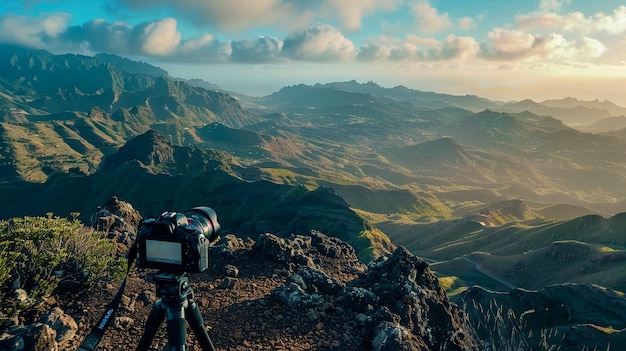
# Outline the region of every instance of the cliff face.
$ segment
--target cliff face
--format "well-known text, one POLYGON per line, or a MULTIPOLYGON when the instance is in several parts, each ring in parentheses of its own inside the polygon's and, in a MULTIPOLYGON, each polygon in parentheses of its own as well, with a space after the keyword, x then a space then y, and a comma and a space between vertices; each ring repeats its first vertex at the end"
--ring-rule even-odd
MULTIPOLYGON (((359 261, 353 248, 341 240, 314 231, 304 235, 292 235, 284 239, 266 232, 256 240, 244 240, 231 234, 223 234, 218 242, 210 248, 210 267, 205 273, 189 275, 194 300, 198 305, 214 345, 220 350, 474 350, 474 344, 459 308, 450 302, 426 263, 401 248, 366 265, 359 261)), ((122 304, 112 328, 103 337, 99 350, 122 350, 136 347, 151 309, 157 299, 152 281, 153 271, 134 269, 128 278, 122 304)), ((39 337, 49 341, 48 347, 56 346, 60 350, 73 350, 96 322, 117 290, 117 285, 104 283, 90 292, 70 291, 60 292, 37 309, 42 312, 23 323, 41 323, 53 308, 60 308, 65 316, 76 321, 75 338, 54 344, 54 325, 40 329, 49 334, 39 337)), ((132 211, 116 211, 126 206, 109 207, 105 204, 96 217, 115 216, 115 221, 95 217, 95 223, 108 225, 112 237, 117 239, 122 247, 128 243, 128 231, 116 227, 133 222, 132 211)), ((164 324, 152 343, 152 347, 162 347, 167 340, 164 324)), ((188 330, 188 344, 198 345, 192 331, 188 330)))

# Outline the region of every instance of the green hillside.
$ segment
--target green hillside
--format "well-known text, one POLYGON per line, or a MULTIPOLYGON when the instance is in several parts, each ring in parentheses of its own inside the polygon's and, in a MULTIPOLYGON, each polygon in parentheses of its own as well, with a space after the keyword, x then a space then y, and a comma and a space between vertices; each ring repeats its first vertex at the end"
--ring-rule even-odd
POLYGON ((548 220, 528 212, 515 212, 501 202, 498 210, 495 205, 477 215, 467 215, 464 219, 443 220, 432 223, 419 223, 403 221, 376 223, 396 244, 404 245, 417 254, 434 261, 433 269, 441 275, 458 277, 469 285, 476 284, 500 291, 508 286, 538 289, 553 284, 572 282, 597 284, 626 292, 626 263, 624 251, 626 247, 626 236, 621 226, 625 213, 608 218, 595 215, 590 215, 568 220, 548 220))
POLYGON ((0 110, 0 217, 80 212, 86 220, 98 204, 114 194, 135 205, 147 217, 166 209, 182 210, 200 204, 218 207, 234 230, 251 237, 270 230, 285 235, 314 228, 347 240, 364 252, 382 252, 392 244, 404 246, 433 263, 441 276, 449 276, 453 290, 476 283, 499 290, 514 286, 538 287, 555 282, 578 281, 621 287, 619 271, 626 227, 618 214, 626 212, 626 133, 594 134, 582 132, 554 117, 602 108, 611 113, 622 111, 619 106, 574 100, 504 103, 469 95, 457 96, 417 91, 405 87, 383 88, 375 83, 344 82, 284 87, 273 94, 258 98, 227 94, 206 82, 173 78, 160 68, 113 56, 54 55, 47 52, 4 46, 0 56, 0 110), (557 259, 571 251, 590 250, 587 256, 563 263, 557 259), (553 271, 541 269, 542 265, 554 267, 553 271), (552 116, 537 112, 555 112, 552 116))

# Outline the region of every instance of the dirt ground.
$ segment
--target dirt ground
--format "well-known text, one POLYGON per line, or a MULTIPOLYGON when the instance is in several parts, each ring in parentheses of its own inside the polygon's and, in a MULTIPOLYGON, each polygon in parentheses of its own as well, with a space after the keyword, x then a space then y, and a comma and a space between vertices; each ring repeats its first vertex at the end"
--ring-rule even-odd
MULTIPOLYGON (((211 340, 217 350, 322 350, 351 349, 349 343, 342 339, 344 329, 357 327, 340 313, 321 313, 313 311, 296 311, 273 301, 271 291, 284 283, 292 273, 285 266, 250 255, 235 263, 239 272, 236 279, 225 277, 223 264, 214 265, 204 273, 188 275, 194 299, 198 305, 211 340)), ((149 279, 155 271, 136 269, 129 275, 121 307, 112 326, 105 334, 99 346, 99 351, 135 350, 142 334, 151 309, 156 301, 155 286, 149 279)), ((104 284, 90 292, 68 292, 59 296, 58 303, 65 312, 73 317, 79 325, 79 335, 69 349, 74 350, 97 321, 119 288, 119 284, 104 284)), ((153 350, 162 350, 167 341, 166 324, 164 321, 152 343, 153 350)), ((193 331, 187 327, 187 350, 201 350, 193 331)), ((352 279, 354 275, 338 273, 344 281, 352 279)), ((354 344, 354 351, 363 348, 354 344)), ((330 270, 338 271, 336 266, 330 270)))

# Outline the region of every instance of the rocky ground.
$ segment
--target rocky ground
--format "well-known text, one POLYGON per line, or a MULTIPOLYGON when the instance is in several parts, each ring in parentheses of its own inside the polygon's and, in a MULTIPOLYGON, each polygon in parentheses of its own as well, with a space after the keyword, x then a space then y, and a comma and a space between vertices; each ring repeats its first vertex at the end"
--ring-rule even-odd
MULTIPOLYGON (((343 350, 386 349, 404 346, 408 350, 471 349, 468 338, 462 329, 460 312, 442 296, 435 296, 426 289, 402 296, 385 286, 391 296, 382 299, 370 290, 373 284, 366 282, 368 268, 359 262, 349 246, 319 233, 309 236, 298 236, 286 241, 269 234, 258 240, 262 243, 245 242, 232 236, 225 237, 212 251, 212 266, 206 273, 189 275, 192 289, 213 344, 219 350, 343 350), (420 292, 425 306, 418 306, 420 292), (383 299, 396 302, 387 307, 383 299), (423 331, 425 335, 420 335, 415 331, 423 331), (395 308, 399 314, 392 313, 395 308)), ((150 310, 156 300, 155 285, 149 281, 153 272, 146 270, 134 270, 129 278, 121 308, 113 325, 101 341, 100 350, 120 350, 135 349, 144 329, 150 310)), ((79 323, 78 335, 67 348, 74 349, 92 325, 93 326, 117 291, 118 285, 107 284, 90 294, 69 292, 59 297, 57 304, 79 323)), ((398 251, 398 263, 390 270, 407 268, 421 278, 414 267, 403 267, 404 260, 414 257, 405 251, 398 251)), ((161 349, 167 341, 164 322, 152 345, 156 349, 161 349)), ((194 333, 188 328, 188 350, 201 350, 194 333)))
MULTIPOLYGON (((336 349, 341 345, 345 348, 344 334, 358 327, 355 323, 346 323, 338 316, 327 311, 334 306, 327 305, 317 311, 313 308, 300 310, 279 303, 271 296, 272 291, 285 285, 292 273, 285 265, 244 251, 238 250, 232 260, 216 260, 205 274, 188 274, 195 299, 202 313, 210 337, 215 347, 220 350, 285 350, 336 349)), ((125 299, 112 329, 107 332, 100 345, 101 350, 118 350, 135 349, 150 311, 156 300, 155 285, 148 281, 153 271, 137 270, 130 275, 125 292, 125 299)), ((117 292, 118 286, 109 284, 102 290, 88 296, 87 301, 69 294, 63 298, 64 309, 82 321, 81 330, 88 330, 87 326, 94 325, 107 304, 117 292)), ((167 340, 164 324, 154 340, 153 347, 162 347, 167 340)), ((338 275, 345 281, 355 277, 354 273, 343 272, 338 275)), ((188 328, 189 345, 196 344, 193 332, 188 328)), ((200 350, 197 344, 194 349, 200 350)), ((235 243, 243 244, 234 239, 235 243)))
MULTIPOLYGON (((215 348, 223 350, 475 350, 474 341, 460 309, 450 302, 426 263, 402 248, 367 265, 359 261, 353 248, 344 242, 315 231, 307 234, 281 238, 269 233, 263 235, 256 241, 240 239, 233 235, 223 235, 210 249, 210 268, 203 273, 188 274, 193 295, 215 348)), ((102 282, 90 291, 78 290, 61 291, 48 298, 0 337, 0 349, 21 350, 75 350, 99 319, 118 290, 120 282, 102 282)), ((158 300, 152 270, 133 268, 128 278, 120 308, 111 327, 104 335, 98 350, 123 350, 136 349, 150 311, 158 300)), ((122 213, 112 214, 130 208, 116 201, 97 215, 105 222, 122 249, 131 242, 127 231, 122 230, 125 222, 135 222, 136 216, 124 221, 122 213)), ((161 350, 169 339, 164 322, 152 341, 153 350, 161 350)), ((187 350, 202 350, 192 330, 187 329, 187 350)))

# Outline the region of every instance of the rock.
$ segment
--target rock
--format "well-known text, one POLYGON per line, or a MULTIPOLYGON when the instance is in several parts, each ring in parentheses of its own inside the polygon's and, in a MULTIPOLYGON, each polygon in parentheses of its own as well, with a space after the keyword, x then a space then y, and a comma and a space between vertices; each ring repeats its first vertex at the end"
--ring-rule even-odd
POLYGON ((321 253, 331 258, 336 258, 341 256, 346 257, 352 256, 356 257, 356 253, 353 247, 337 238, 327 236, 324 234, 317 231, 313 231, 310 233, 311 241, 311 245, 317 249, 321 253))
POLYGON ((461 340, 451 337, 457 330, 462 330, 464 318, 460 309, 449 301, 445 292, 434 275, 430 270, 427 263, 412 254, 401 246, 388 257, 375 260, 368 266, 369 270, 364 278, 364 288, 374 293, 379 299, 375 307, 385 307, 393 313, 390 317, 385 310, 382 315, 384 320, 378 324, 375 338, 380 333, 379 326, 384 326, 384 330, 393 331, 392 335, 399 336, 405 335, 403 329, 394 329, 389 327, 395 323, 385 320, 391 318, 395 320, 394 314, 399 317, 402 328, 406 329, 407 333, 421 341, 417 344, 424 350, 438 350, 445 345, 449 350, 467 350, 472 348, 473 341, 468 338, 461 340))
POLYGON ((309 321, 314 322, 312 321, 316 321, 320 319, 320 314, 314 309, 309 309, 306 314, 307 317, 309 321))
POLYGON ((4 334, 0 335, 0 350, 23 351, 59 351, 58 345, 55 339, 57 335, 55 331, 47 325, 42 323, 36 323, 25 326, 14 327, 7 330, 4 334))
POLYGON ((407 329, 399 325, 388 322, 383 322, 376 327, 373 345, 373 350, 378 351, 421 350, 431 350, 420 339, 413 337, 407 329))
POLYGON ((260 251, 263 257, 268 260, 280 263, 289 263, 294 255, 293 250, 293 246, 287 245, 286 240, 273 234, 265 233, 260 236, 253 249, 260 251))
POLYGON ((23 337, 14 335, 12 334, 4 333, 0 335, 0 349, 8 351, 19 351, 24 350, 25 346, 23 337))
POLYGON ((380 300, 378 296, 371 291, 364 288, 358 287, 348 287, 342 291, 341 296, 345 305, 354 311, 359 312, 365 312, 372 308, 380 300))
POLYGON ((136 300, 126 295, 122 295, 122 299, 120 309, 121 311, 130 313, 131 312, 135 311, 135 306, 136 300))
POLYGON ((304 290, 308 290, 308 286, 301 275, 297 273, 295 273, 288 278, 288 281, 293 283, 297 285, 304 290))
POLYGON ((213 244, 209 249, 209 255, 211 261, 218 261, 222 260, 229 261, 233 259, 235 251, 245 249, 246 245, 243 240, 239 238, 232 234, 227 234, 220 237, 218 241, 213 244))
MULTIPOLYGON (((95 229, 109 234, 109 237, 126 248, 130 248, 135 239, 135 235, 137 231, 142 218, 138 211, 135 210, 131 204, 120 200, 115 196, 113 196, 102 205, 98 207, 95 214, 91 218, 92 225, 95 229)), ((122 247, 120 250, 124 250, 122 247)))
POLYGON ((137 300, 143 304, 145 306, 154 304, 157 300, 157 297, 154 291, 149 290, 145 290, 138 295, 137 300))
POLYGON ((299 309, 303 309, 319 307, 323 305, 325 301, 323 297, 317 294, 310 294, 306 292, 299 286, 293 283, 288 283, 275 289, 271 293, 272 298, 276 301, 291 308, 299 309))
MULTIPOLYGON (((471 333, 464 330, 463 316, 457 306, 449 301, 427 264, 403 249, 399 249, 367 266, 359 262, 354 251, 347 244, 318 232, 308 235, 294 235, 284 238, 265 233, 258 242, 246 242, 231 235, 222 237, 210 247, 210 262, 214 268, 194 281, 197 294, 194 299, 203 310, 219 311, 214 320, 206 323, 220 326, 211 330, 222 347, 254 349, 318 348, 328 350, 417 350, 422 351, 457 350, 472 351, 471 333), (240 267, 246 274, 240 276, 240 267), (273 335, 268 342, 266 335, 273 335)), ((120 317, 116 318, 111 332, 124 335, 141 331, 139 312, 144 313, 147 305, 154 304, 157 298, 155 293, 146 287, 152 282, 141 270, 139 275, 129 277, 136 280, 123 297, 120 317)), ((57 332, 43 323, 50 332, 40 331, 39 339, 5 333, 0 339, 0 350, 24 349, 29 340, 47 340, 45 335, 54 334, 53 343, 43 349, 68 348, 56 343, 57 332)), ((132 348, 132 339, 118 338, 104 341, 102 349, 113 350, 132 348)), ((89 306, 80 304, 76 307, 78 319, 93 314, 89 306)), ((109 282, 105 296, 112 295, 117 289, 109 282)), ((81 326, 87 328, 89 319, 82 319, 81 326)), ((49 305, 60 305, 50 300, 49 305)))
POLYGON ((21 304, 29 304, 30 302, 27 291, 23 289, 19 288, 13 291, 13 295, 17 302, 21 304))
POLYGON ((309 289, 315 289, 314 293, 315 292, 319 292, 323 294, 329 294, 333 295, 338 293, 344 286, 335 278, 331 277, 321 270, 310 267, 304 267, 298 272, 309 289))
POLYGON ((372 322, 374 325, 378 325, 379 323, 384 321, 391 322, 395 323, 395 324, 399 323, 400 319, 401 318, 397 315, 392 313, 387 306, 381 306, 373 312, 371 315, 372 322))
POLYGON ((236 267, 232 265, 226 265, 224 268, 224 272, 227 277, 236 278, 238 277, 239 273, 239 269, 236 267))
MULTIPOLYGON (((445 292, 426 263, 403 248, 398 248, 390 255, 371 262, 358 277, 346 283, 341 282, 317 267, 307 266, 302 267, 288 278, 285 284, 274 289, 271 293, 273 299, 280 304, 296 310, 307 310, 306 316, 310 322, 324 322, 328 313, 348 318, 342 335, 337 336, 342 342, 359 348, 372 343, 375 350, 409 350, 432 351, 444 349, 449 350, 473 350, 475 343, 464 329, 464 316, 459 307, 449 301, 445 292)), ((346 266, 354 268, 353 272, 360 272, 361 266, 357 263, 350 265, 350 259, 356 256, 353 249, 346 244, 317 232, 312 232, 309 237, 294 236, 284 239, 266 233, 254 247, 264 258, 281 263, 293 263, 298 255, 308 256, 319 264, 319 254, 336 258, 347 254, 346 266)))
POLYGON ((272 296, 275 296, 279 302, 287 304, 288 306, 309 307, 320 307, 324 305, 325 301, 321 294, 335 295, 340 291, 343 286, 340 282, 324 273, 323 271, 309 267, 303 267, 300 272, 290 276, 285 286, 277 288, 272 292, 272 296))
POLYGON ((43 323, 47 325, 51 328, 56 332, 56 337, 55 339, 58 344, 62 346, 73 339, 76 334, 78 330, 78 326, 72 317, 64 313, 64 311, 57 307, 55 307, 50 310, 49 314, 41 317, 40 320, 43 323))
POLYGON ((117 329, 126 330, 136 322, 133 318, 125 316, 120 316, 122 317, 115 317, 114 321, 113 322, 113 327, 117 329))

